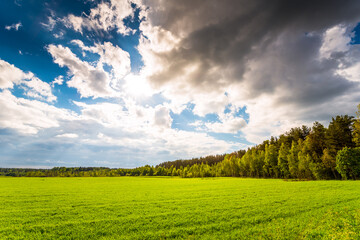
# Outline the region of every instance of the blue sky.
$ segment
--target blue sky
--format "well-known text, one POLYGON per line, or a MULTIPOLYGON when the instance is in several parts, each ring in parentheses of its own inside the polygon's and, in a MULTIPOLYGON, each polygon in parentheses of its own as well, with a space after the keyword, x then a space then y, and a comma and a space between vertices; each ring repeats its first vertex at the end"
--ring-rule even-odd
POLYGON ((342 114, 353 115, 360 98, 358 93, 360 72, 359 52, 359 19, 353 11, 359 7, 355 0, 343 5, 331 3, 328 9, 322 9, 321 0, 306 8, 299 8, 281 1, 265 9, 266 1, 257 0, 254 6, 241 1, 215 2, 206 6, 200 1, 186 1, 177 3, 136 0, 132 1, 62 0, 37 1, 9 0, 0 3, 0 150, 0 167, 106 166, 111 167, 134 167, 146 164, 155 165, 164 161, 227 153, 251 146, 302 124, 310 125, 316 120, 327 124, 331 116, 342 114), (257 8, 258 14, 249 14, 257 8), (343 12, 334 14, 341 7, 343 12), (317 19, 309 23, 312 16, 317 19), (286 11, 294 12, 291 16, 286 11))

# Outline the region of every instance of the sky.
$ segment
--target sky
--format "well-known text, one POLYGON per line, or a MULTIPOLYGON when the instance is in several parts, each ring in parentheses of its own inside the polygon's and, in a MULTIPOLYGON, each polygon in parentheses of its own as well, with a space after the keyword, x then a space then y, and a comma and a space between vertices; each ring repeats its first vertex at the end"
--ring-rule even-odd
POLYGON ((258 144, 272 136, 277 136, 294 127, 303 125, 311 126, 315 120, 327 125, 334 115, 354 115, 360 100, 360 1, 354 0, 273 1, 261 0, 248 1, 242 0, 185 0, 179 1, 139 0, 6 0, 0 2, 0 167, 50 168, 56 166, 97 166, 130 168, 145 165, 156 165, 164 161, 228 153, 258 144))

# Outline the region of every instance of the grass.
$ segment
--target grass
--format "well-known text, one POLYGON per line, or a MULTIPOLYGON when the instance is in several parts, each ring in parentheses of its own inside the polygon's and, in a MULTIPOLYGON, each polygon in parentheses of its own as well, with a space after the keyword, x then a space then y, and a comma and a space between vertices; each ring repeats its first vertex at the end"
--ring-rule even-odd
POLYGON ((309 181, 297 182, 269 179, 214 178, 194 179, 143 177, 122 177, 118 178, 0 178, 0 239, 166 239, 170 238, 181 239, 360 239, 360 181, 309 181))

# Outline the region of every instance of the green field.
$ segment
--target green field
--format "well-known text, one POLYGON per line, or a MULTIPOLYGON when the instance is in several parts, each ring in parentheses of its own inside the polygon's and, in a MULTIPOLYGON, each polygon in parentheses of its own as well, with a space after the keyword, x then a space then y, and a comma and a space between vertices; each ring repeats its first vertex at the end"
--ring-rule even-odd
POLYGON ((360 181, 294 181, 230 178, 215 178, 195 179, 143 177, 127 177, 109 178, 0 178, 0 239, 166 239, 170 238, 187 239, 320 239, 360 239, 360 181))

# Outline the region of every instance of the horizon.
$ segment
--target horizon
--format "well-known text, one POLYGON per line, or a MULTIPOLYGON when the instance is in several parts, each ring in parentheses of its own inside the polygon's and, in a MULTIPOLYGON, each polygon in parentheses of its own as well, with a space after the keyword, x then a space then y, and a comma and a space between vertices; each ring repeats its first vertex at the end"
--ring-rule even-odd
POLYGON ((155 166, 163 162, 229 153, 256 145, 273 136, 278 136, 294 127, 305 125, 310 127, 315 120, 327 126, 333 116, 340 115, 355 115, 356 107, 360 102, 360 2, 355 0, 343 2, 335 1, 290 2, 283 0, 273 3, 263 0, 250 2, 233 0, 204 2, 198 0, 175 2, 129 0, 60 0, 31 1, 14 0, 0 2, 0 154, 0 168, 50 169, 54 167, 74 167, 85 166, 129 169, 146 165, 155 166))

